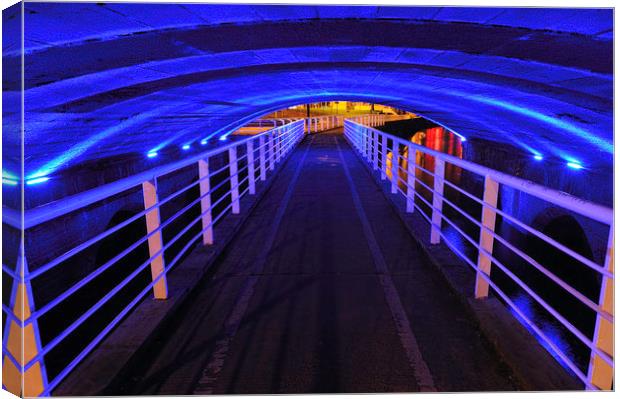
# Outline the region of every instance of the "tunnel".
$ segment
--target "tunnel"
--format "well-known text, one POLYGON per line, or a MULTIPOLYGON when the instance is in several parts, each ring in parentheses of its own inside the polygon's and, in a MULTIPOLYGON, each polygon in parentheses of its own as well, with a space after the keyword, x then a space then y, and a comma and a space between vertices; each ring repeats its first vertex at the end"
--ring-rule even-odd
MULTIPOLYGON (((4 331, 34 331, 35 356, 20 360, 10 353, 11 339, 5 332, 2 373, 24 374, 38 366, 31 394, 104 394, 133 393, 128 384, 151 354, 145 348, 126 355, 127 365, 104 389, 84 370, 102 346, 117 354, 110 340, 148 308, 190 309, 177 304, 175 295, 202 298, 183 284, 219 289, 220 274, 195 266, 232 256, 235 240, 264 241, 287 253, 276 232, 243 230, 261 215, 262 198, 278 195, 294 203, 297 193, 280 186, 278 178, 308 184, 306 206, 330 222, 301 213, 310 223, 292 231, 292 240, 320 246, 326 254, 287 255, 310 263, 344 254, 329 242, 311 239, 315 233, 340 231, 346 214, 362 223, 352 236, 366 239, 379 276, 393 265, 378 261, 381 241, 392 234, 362 214, 373 203, 365 197, 388 191, 385 209, 403 209, 403 235, 432 237, 396 245, 395 251, 421 250, 414 258, 478 269, 464 277, 481 303, 485 288, 520 321, 529 315, 516 304, 517 293, 502 295, 503 281, 514 281, 545 308, 562 302, 567 289, 589 313, 581 326, 563 313, 550 311, 549 318, 559 318, 586 348, 578 365, 541 330, 524 323, 536 343, 552 354, 569 377, 556 377, 557 389, 612 389, 607 370, 614 365, 605 340, 614 316, 607 303, 613 279, 613 155, 613 9, 605 8, 417 7, 378 5, 358 6, 19 2, 3 11, 3 286, 14 293, 2 295, 4 331), (114 267, 128 268, 101 285, 74 318, 90 317, 86 308, 131 272, 141 279, 109 313, 80 342, 62 322, 44 323, 56 313, 33 317, 17 314, 51 307, 66 290, 78 292, 88 286, 73 286, 136 240, 142 240, 132 256, 114 267), (366 114, 336 113, 313 116, 307 104, 372 104, 366 114), (350 186, 350 206, 329 208, 313 190, 336 193, 350 186), (582 272, 563 276, 549 251, 552 246, 582 272), (66 344, 83 348, 45 362, 58 346, 52 336, 67 333, 66 344), (562 204, 568 209, 563 217, 543 226, 535 217, 562 204), (190 265, 187 276, 167 281, 168 264, 190 265), (366 164, 379 185, 375 194, 365 184, 358 165, 366 164), (533 262, 549 280, 539 287, 526 277, 533 262), (556 300, 531 292, 558 282, 556 300), (126 238, 116 226, 131 218, 133 229, 126 238), (316 176, 295 168, 294 162, 318 168, 316 176), (147 295, 152 287, 156 301, 133 299, 137 292, 147 295), (154 286, 143 290, 150 263, 154 286), (21 289, 32 299, 26 305, 16 300, 21 289), (81 392, 74 384, 87 374, 89 382, 81 392), (438 245, 463 259, 458 261, 440 253, 438 245), (335 164, 343 167, 332 180, 327 170, 335 164), (450 218, 461 218, 453 224, 437 214, 437 206, 450 218), (78 255, 92 240, 102 240, 98 246, 78 255), (272 130, 262 128, 262 121, 274 122, 272 130), (247 136, 239 130, 259 127, 247 136), (322 133, 311 131, 320 120, 322 133)), ((316 360, 324 382, 286 389, 282 381, 248 391, 240 386, 227 392, 356 392, 365 388, 347 385, 341 352, 347 345, 341 338, 316 351, 326 356, 316 360)), ((416 385, 397 380, 365 387, 371 391, 443 389, 476 390, 474 385, 450 385, 449 378, 439 372, 436 388, 416 364, 410 340, 403 343, 416 385)), ((404 302, 398 281, 380 280, 394 319, 404 302)), ((317 315, 317 336, 335 336, 342 316, 317 315)), ((221 392, 196 377, 194 390, 169 394, 221 392)), ((479 384, 480 390, 500 389, 502 377, 479 384)), ((170 331, 175 316, 161 316, 161 331, 170 331)), ((314 289, 315 280, 304 280, 289 291, 314 289)), ((340 297, 329 281, 324 301, 340 297)), ((256 264, 276 255, 258 250, 256 264)), ((213 353, 230 344, 220 336, 213 353)), ((243 275, 254 267, 251 263, 233 271, 243 275)), ((438 366, 424 353, 431 375, 438 366)), ((525 371, 514 380, 534 378, 525 371)), ((267 208, 278 221, 278 207, 267 208)), ((350 263, 364 263, 358 252, 350 263)), ((249 278, 245 288, 261 284, 249 278)), ((449 271, 437 274, 452 282, 449 271)), ((222 334, 237 336, 232 326, 222 334)), ((153 390, 144 380, 135 385, 153 390)))

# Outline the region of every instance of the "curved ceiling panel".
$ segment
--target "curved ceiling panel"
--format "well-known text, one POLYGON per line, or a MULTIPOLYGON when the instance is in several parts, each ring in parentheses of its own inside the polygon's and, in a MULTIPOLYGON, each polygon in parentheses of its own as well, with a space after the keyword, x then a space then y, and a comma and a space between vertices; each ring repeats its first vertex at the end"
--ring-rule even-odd
MULTIPOLYGON (((26 177, 41 176, 100 159, 203 142, 218 143, 217 138, 245 121, 281 107, 307 102, 334 99, 374 101, 416 112, 467 136, 509 143, 524 150, 611 170, 613 148, 612 97, 613 80, 612 35, 612 10, 389 7, 268 6, 30 3, 25 4, 24 75, 26 177)), ((4 40, 5 119, 5 133, 19 123, 19 107, 8 104, 18 102, 21 88, 19 43, 4 40)), ((4 12, 5 29, 15 21, 15 12, 4 12)), ((20 142, 4 134, 4 144, 17 149, 20 142)))

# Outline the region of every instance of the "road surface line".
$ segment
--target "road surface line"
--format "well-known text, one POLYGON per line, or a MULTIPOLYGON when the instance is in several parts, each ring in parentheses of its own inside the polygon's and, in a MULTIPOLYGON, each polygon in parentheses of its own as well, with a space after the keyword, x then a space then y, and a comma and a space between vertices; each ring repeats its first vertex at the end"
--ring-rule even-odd
POLYGON ((417 341, 414 335, 408 318, 404 309, 398 293, 390 274, 388 268, 370 224, 363 209, 362 204, 339 144, 335 136, 335 142, 351 192, 355 208, 363 227, 363 231, 373 258, 374 263, 389 307, 402 345, 405 350, 406 356, 413 371, 418 385, 421 391, 435 392, 436 390, 431 373, 421 354, 417 341))
POLYGON ((243 290, 235 303, 232 311, 225 323, 224 330, 224 337, 218 340, 215 344, 215 350, 209 361, 204 369, 198 382, 193 391, 193 395, 209 395, 213 394, 218 377, 223 367, 229 351, 231 343, 235 336, 247 310, 250 300, 254 293, 256 284, 261 276, 263 270, 274 243, 282 220, 291 198, 302 168, 310 148, 312 146, 315 136, 312 136, 310 142, 304 151, 301 159, 296 168, 292 179, 283 198, 281 206, 279 206, 275 217, 272 223, 261 254, 257 259, 251 273, 246 280, 243 290))

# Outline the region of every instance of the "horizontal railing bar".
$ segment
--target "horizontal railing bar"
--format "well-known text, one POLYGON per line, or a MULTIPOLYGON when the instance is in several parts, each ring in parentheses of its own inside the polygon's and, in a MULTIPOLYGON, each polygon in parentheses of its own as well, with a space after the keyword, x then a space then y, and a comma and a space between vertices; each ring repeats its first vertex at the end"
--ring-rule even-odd
MULTIPOLYGON (((607 320, 613 323, 613 316, 606 312, 598 305, 574 288, 540 264, 535 260, 511 244, 493 230, 479 222, 443 195, 436 192, 432 192, 462 215, 466 217, 469 221, 485 231, 499 241, 508 248, 525 260, 569 293, 577 298, 585 305, 589 307, 607 320)), ((407 188, 413 187, 402 179, 399 179, 407 188)), ((417 182, 425 186, 427 186, 416 177, 413 177, 417 182)), ((400 192, 406 197, 406 193, 399 189, 400 192)), ((414 195, 421 196, 414 191, 414 195)), ((427 203, 428 207, 432 205, 427 203)))
MULTIPOLYGON (((104 304, 123 288, 141 272, 155 259, 161 255, 181 237, 195 224, 202 219, 202 217, 207 211, 203 212, 178 233, 159 250, 137 268, 91 307, 62 332, 41 349, 38 355, 29 362, 24 368, 27 369, 48 352, 52 349, 78 327, 104 304)), ((217 219, 216 218, 206 227, 213 227, 217 219)), ((218 217, 224 215, 227 210, 224 210, 218 217)), ((34 318, 32 316, 27 320, 29 321, 34 318)), ((230 203, 226 209, 232 206, 230 203)))
MULTIPOLYGON (((220 172, 214 172, 207 176, 202 177, 173 193, 153 206, 142 211, 109 229, 80 244, 57 258, 40 267, 26 275, 25 279, 33 279, 48 271, 59 264, 81 252, 95 243, 135 221, 139 219, 149 212, 160 207, 201 182, 206 179, 220 172)), ((211 194, 221 187, 232 178, 247 168, 247 165, 239 169, 236 174, 227 177, 198 199, 204 198, 207 194, 211 194)), ((229 164, 220 169, 222 171, 229 168, 229 164)), ((155 233, 161 229, 157 229, 151 233, 155 233)), ((178 212, 173 218, 179 217, 178 212)), ((224 196, 228 195, 231 191, 228 191, 224 196)), ((163 228, 168 223, 164 223, 163 228)))
MULTIPOLYGON (((481 205, 486 207, 492 210, 506 219, 510 222, 522 228, 551 245, 560 250, 592 269, 601 274, 613 279, 614 275, 603 267, 592 260, 587 258, 554 239, 535 229, 498 208, 484 203, 481 199, 477 198, 472 194, 459 188, 444 177, 443 182, 448 184, 450 187, 467 196, 481 205)), ((435 178, 435 174, 417 164, 416 163, 416 168, 425 172, 435 178)), ((399 164, 399 168, 409 175, 407 170, 406 172, 399 164)), ((401 159, 406 160, 402 156, 401 159)))
MULTIPOLYGON (((151 261, 161 255, 173 244, 181 237, 195 224, 203 218, 201 217, 209 211, 207 209, 192 221, 172 239, 128 276, 124 280, 101 299, 66 329, 43 348, 36 357, 29 362, 25 367, 26 370, 37 361, 37 359, 43 356, 60 342, 76 328, 95 312, 130 281, 149 265, 151 261)), ((226 213, 232 206, 232 202, 207 226, 200 231, 190 243, 184 249, 186 252, 188 246, 200 236, 207 229, 215 225, 226 213)), ((177 256, 165 269, 167 271, 175 264, 175 260, 184 252, 180 252, 177 256)), ((157 280, 155 280, 149 285, 149 289, 155 284, 157 280)), ((158 278, 162 278, 163 272, 158 278)), ((244 193, 248 190, 247 188, 244 193)))
POLYGON ((2 271, 4 272, 14 279, 19 279, 19 275, 13 270, 4 264, 2 264, 2 271))
MULTIPOLYGON (((230 177, 208 192, 196 199, 162 223, 159 227, 144 237, 140 239, 125 250, 119 254, 77 283, 68 290, 63 293, 32 314, 26 322, 41 316, 66 299, 86 284, 91 281, 136 248, 144 242, 151 236, 161 231, 180 216, 192 207, 198 204, 199 201, 230 179, 230 177)), ((221 196, 212 206, 212 208, 228 197, 233 188, 238 187, 247 181, 248 176, 239 182, 226 193, 221 196)), ((249 190, 247 189, 239 196, 241 197, 249 190)), ((206 211, 200 214, 202 216, 207 212, 206 211)), ((176 241, 178 236, 172 240, 176 241)))
MULTIPOLYGON (((175 171, 205 158, 220 154, 234 147, 245 144, 249 141, 255 140, 264 135, 268 135, 274 129, 270 130, 238 140, 220 147, 214 148, 178 161, 157 167, 83 192, 34 208, 25 211, 23 228, 28 229, 40 224, 89 205, 96 202, 138 186, 144 181, 148 181, 175 171)), ((3 211, 8 217, 4 216, 4 222, 16 228, 22 227, 19 223, 19 211, 3 206, 3 211)), ((291 123, 291 129, 304 122, 300 120, 291 123)))
MULTIPOLYGON (((178 218, 182 214, 196 205, 201 200, 230 179, 230 177, 220 183, 215 187, 193 201, 166 220, 152 232, 141 238, 129 247, 110 260, 66 291, 48 303, 40 309, 32 313, 30 317, 24 322, 27 323, 41 316, 56 306, 96 277, 102 273, 147 240, 151 236, 161 231, 178 218)), ((218 205, 222 201, 228 197, 233 189, 238 187, 245 183, 249 177, 246 176, 216 201, 212 204, 211 209, 218 205)), ((183 231, 175 236, 163 249, 167 249, 171 243, 176 241, 187 230, 187 226, 183 231)), ((191 224, 195 224, 208 210, 200 214, 191 224)), ((249 189, 245 189, 240 195, 241 198, 249 189)), ((223 215, 228 207, 219 214, 223 215)))
MULTIPOLYGON (((417 196, 424 202, 434 210, 439 211, 441 219, 445 220, 451 226, 473 246, 488 257, 491 261, 505 273, 547 311, 553 315, 558 321, 578 338, 587 346, 602 357, 606 361, 610 364, 613 364, 613 360, 609 359, 608 355, 598 349, 594 343, 590 340, 552 307, 532 290, 519 278, 507 268, 488 251, 481 247, 454 223, 441 212, 441 210, 427 203, 425 199, 420 196, 417 196)), ((439 230, 441 226, 434 224, 439 230)))
MULTIPOLYGON (((516 305, 512 301, 491 279, 488 275, 481 273, 482 277, 504 300, 526 323, 531 328, 532 328, 567 365, 587 386, 592 387, 585 376, 579 369, 534 323, 520 311, 516 305)), ((413 203, 419 212, 428 223, 436 228, 443 239, 445 244, 471 267, 476 271, 478 270, 477 266, 464 254, 453 245, 440 227, 433 223, 431 219, 425 214, 418 204, 413 203)), ((436 209, 416 192, 413 193, 432 209, 436 209)), ((466 235, 446 219, 458 232, 466 237, 466 235)), ((585 343, 591 349, 596 353, 596 349, 585 343)), ((613 366, 613 360, 608 359, 613 366)), ((482 248, 483 252, 489 253, 482 248)), ((402 190, 398 190, 404 194, 402 190)), ((446 218, 441 214, 442 218, 446 218)), ((474 244, 476 248, 478 246, 474 244)))
MULTIPOLYGON (((163 201, 133 216, 104 232, 94 237, 75 247, 71 250, 41 267, 31 272, 25 276, 25 280, 32 280, 50 270, 54 267, 104 238, 142 217, 147 213, 154 209, 158 208, 165 203, 185 190, 183 189, 178 192, 168 197, 163 201)), ((151 236, 159 232, 170 223, 178 216, 178 211, 177 214, 165 221, 156 229, 141 239, 143 242, 151 236)), ((192 203, 187 209, 195 204, 207 195, 211 194, 226 183, 231 178, 227 178, 212 188, 192 203)), ((207 178, 206 176, 189 185, 192 186, 207 178)), ((138 244, 142 242, 137 242, 131 245, 138 244)), ((138 247, 136 245, 132 250, 138 247)))
MULTIPOLYGON (((523 222, 511 215, 496 207, 486 204, 481 200, 466 192, 459 189, 458 192, 465 193, 471 198, 476 200, 479 204, 492 210, 503 217, 509 222, 514 224, 523 229, 556 248, 560 250, 591 269, 605 276, 614 279, 614 274, 592 260, 567 247, 563 244, 548 236, 543 233, 536 230, 532 227, 523 222)), ((444 178, 443 183, 448 182, 450 187, 457 188, 451 183, 444 178)), ((420 169, 426 169, 418 167, 420 169)))
POLYGON ((445 161, 469 171, 484 176, 490 176, 496 181, 518 190, 563 207, 576 213, 609 225, 613 222, 613 210, 607 207, 546 187, 527 180, 512 176, 499 171, 470 162, 417 144, 391 135, 381 131, 350 120, 349 122, 374 131, 391 138, 401 144, 411 146, 422 152, 435 156, 445 161))
MULTIPOLYGON (((588 380, 587 378, 575 364, 572 360, 568 358, 556 344, 528 317, 516 306, 509 296, 504 293, 486 274, 481 273, 482 277, 491 287, 526 324, 530 328, 549 346, 558 357, 563 360, 565 364, 569 367, 588 388, 593 389, 595 388, 588 380)), ((476 265, 464 254, 453 245, 445 234, 439 230, 439 233, 448 247, 471 267, 475 270, 477 270, 476 265)), ((422 212, 421 213, 432 226, 432 221, 422 212)))
POLYGON ((156 204, 143 210, 105 231, 80 244, 51 261, 26 275, 25 279, 33 279, 68 259, 76 255, 87 248, 117 231, 138 220, 151 211, 160 207, 201 182, 201 181, 211 176, 205 176, 191 183, 187 186, 173 193, 156 204))
MULTIPOLYGON (((583 303, 599 314, 608 321, 613 322, 613 316, 602 310, 602 308, 573 287, 568 284, 523 252, 509 243, 502 237, 476 220, 466 212, 446 198, 446 196, 435 191, 418 178, 409 174, 399 163, 398 168, 425 188, 448 204, 475 225, 483 229, 507 247, 544 274, 549 278, 583 303)), ((429 203, 409 184, 398 175, 397 180, 403 183, 406 187, 414 190, 414 195, 417 195, 427 205, 433 209, 438 210, 429 203)), ((603 268, 594 270, 600 273, 605 274, 609 273, 613 279, 613 275, 603 268)), ((405 192, 397 188, 397 189, 404 197, 408 197, 405 192)), ((479 250, 478 245, 471 241, 472 244, 479 250)), ((442 218, 448 219, 443 216, 443 212, 440 212, 442 218)))
POLYGON ((210 171, 210 176, 212 177, 217 175, 230 169, 230 166, 227 162, 225 165, 216 170, 212 171, 210 171))
POLYGON ((2 310, 7 316, 9 318, 19 324, 21 324, 21 319, 16 315, 14 313, 7 305, 3 304, 2 305, 2 310))
MULTIPOLYGON (((226 215, 233 205, 231 201, 208 225, 204 227, 191 239, 187 243, 164 269, 162 273, 155 278, 131 301, 117 315, 46 387, 45 394, 50 394, 53 389, 77 366, 129 312, 152 288, 166 273, 170 271, 205 231, 213 226, 226 215)), ((44 356, 60 342, 70 334, 110 299, 147 267, 153 259, 163 255, 167 249, 188 232, 198 221, 202 220, 202 216, 212 209, 216 205, 212 205, 209 209, 204 211, 142 265, 129 275, 118 285, 96 303, 85 313, 51 341, 30 361, 25 365, 24 370, 28 369, 44 356)), ((279 155, 282 160, 289 154, 294 144, 303 137, 303 129, 291 129, 290 135, 301 135, 282 142, 279 149, 279 155)), ((220 200, 228 196, 233 189, 245 183, 250 177, 246 176, 227 192, 221 196, 220 200)), ((179 215, 199 202, 197 201, 174 215, 165 222, 176 220, 179 215)), ((238 195, 241 199, 249 190, 249 186, 238 195)), ((159 231, 167 225, 162 224, 157 231, 159 231)), ((274 150, 273 158, 277 155, 274 150)), ((230 180, 230 175, 226 180, 230 180)))
MULTIPOLYGON (((39 309, 33 312, 29 318, 24 322, 27 323, 40 317, 55 307, 87 284, 115 264, 121 259, 137 248, 151 237, 161 231, 173 222, 180 216, 196 205, 205 197, 211 193, 207 192, 187 205, 165 221, 159 226, 151 232, 134 243, 117 255, 75 284, 67 290, 39 309)), ((228 197, 231 191, 231 189, 227 193, 222 195, 217 201, 213 203, 212 208, 228 197)), ((239 187, 247 178, 241 180, 238 184, 231 188, 239 187)), ((199 217, 202 217, 207 211, 201 213, 199 217)), ((178 238, 178 234, 173 240, 176 241, 178 238)))
MULTIPOLYGON (((213 209, 223 201, 226 199, 228 199, 231 194, 232 190, 229 190, 219 198, 211 204, 211 208, 213 209)), ((248 177, 246 177, 233 187, 231 188, 238 188, 244 181, 248 179, 248 177)))
MULTIPOLYGON (((159 275, 151 282, 104 328, 85 348, 81 353, 72 360, 69 364, 53 381, 49 383, 46 389, 48 393, 74 369, 86 356, 109 333, 126 315, 152 288, 165 275, 176 265, 172 262, 164 268, 163 272, 159 275)), ((212 225, 210 225, 202 229, 184 248, 185 251, 212 225)), ((212 224, 216 223, 220 216, 214 219, 212 224)), ((232 205, 231 203, 228 207, 229 209, 232 205)))
MULTIPOLYGON (((488 251, 481 247, 454 223, 439 209, 433 206, 418 193, 414 191, 414 195, 417 195, 419 199, 433 210, 438 212, 441 218, 449 224, 475 248, 486 255, 491 261, 505 273, 527 293, 567 329, 595 353, 599 355, 604 361, 613 366, 613 360, 606 353, 602 351, 590 340, 552 307, 532 290, 519 278, 506 267, 503 263, 498 260, 488 251)), ((430 222, 432 226, 435 226, 440 232, 442 227, 430 222)), ((404 192, 398 188, 401 193, 406 196, 404 192)), ((444 235, 445 241, 449 241, 444 235)), ((478 270, 476 266, 474 270, 478 270)), ((422 214, 426 215, 421 211, 422 214)))
POLYGON ((3 355, 6 355, 11 362, 15 365, 18 370, 21 370, 22 367, 19 361, 15 358, 4 344, 2 345, 3 349, 3 355))

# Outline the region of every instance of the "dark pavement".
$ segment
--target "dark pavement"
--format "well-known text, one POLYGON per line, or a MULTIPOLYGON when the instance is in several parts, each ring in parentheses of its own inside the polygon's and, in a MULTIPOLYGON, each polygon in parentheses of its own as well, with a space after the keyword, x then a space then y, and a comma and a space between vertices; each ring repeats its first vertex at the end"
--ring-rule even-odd
POLYGON ((341 133, 307 136, 284 165, 278 177, 217 263, 214 277, 199 286, 197 295, 182 307, 165 339, 152 345, 151 356, 123 385, 121 394, 319 393, 355 392, 470 391, 515 390, 510 373, 468 318, 465 310, 433 267, 424 263, 421 252, 341 133))

